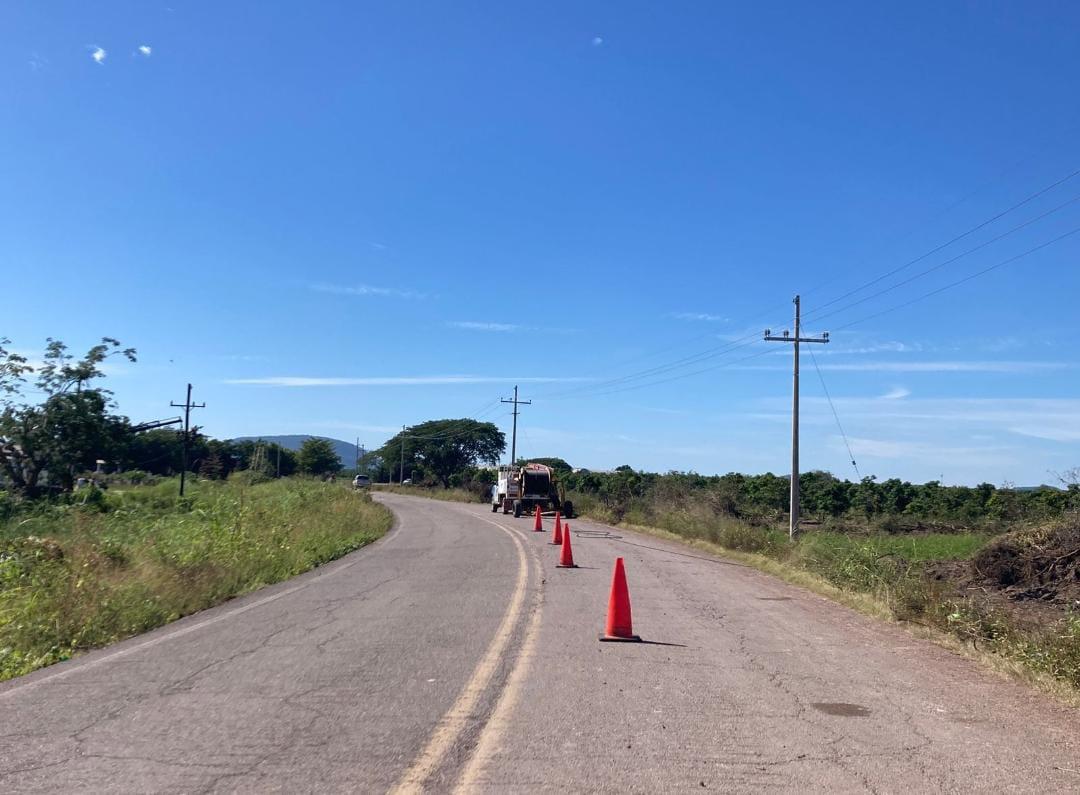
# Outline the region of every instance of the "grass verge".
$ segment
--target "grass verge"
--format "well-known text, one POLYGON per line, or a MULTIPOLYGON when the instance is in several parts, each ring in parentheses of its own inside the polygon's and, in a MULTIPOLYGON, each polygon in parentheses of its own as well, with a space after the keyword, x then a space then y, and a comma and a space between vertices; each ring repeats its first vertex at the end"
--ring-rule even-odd
POLYGON ((900 622, 942 645, 988 664, 997 671, 1009 673, 1074 704, 1080 704, 1080 610, 1044 611, 1037 621, 1027 620, 1002 592, 984 588, 960 589, 953 580, 932 577, 934 568, 951 565, 969 571, 971 559, 989 546, 991 536, 965 533, 842 533, 817 530, 806 532, 792 545, 784 531, 770 525, 752 525, 733 517, 718 515, 702 504, 637 505, 620 516, 611 516, 602 503, 575 496, 575 503, 583 515, 688 543, 736 559, 876 617, 900 622))
POLYGON ((83 503, 33 507, 0 525, 0 680, 11 678, 68 658, 82 650, 99 647, 148 630, 271 583, 278 582, 349 553, 381 537, 392 525, 391 513, 365 495, 337 485, 294 479, 251 484, 242 481, 193 483, 187 497, 178 498, 176 481, 91 493, 83 503))
POLYGON ((674 542, 744 564, 835 601, 870 617, 899 625, 916 637, 930 641, 983 665, 1001 675, 1024 682, 1074 707, 1080 707, 1080 687, 1076 683, 1075 657, 1080 649, 1080 627, 1075 616, 1069 616, 1051 632, 1027 633, 1015 627, 1004 613, 983 608, 970 601, 941 596, 927 600, 921 614, 913 613, 901 596, 910 589, 922 594, 922 584, 894 582, 890 588, 884 580, 877 588, 854 587, 850 581, 842 586, 835 580, 849 580, 851 564, 835 567, 833 578, 813 570, 796 553, 787 561, 764 554, 725 547, 711 541, 679 534, 660 528, 623 522, 620 526, 646 535, 674 542))
POLYGON ((374 484, 370 487, 374 490, 421 497, 443 501, 473 503, 481 503, 485 501, 476 494, 464 489, 456 488, 442 488, 405 485, 405 486, 382 484, 374 484))

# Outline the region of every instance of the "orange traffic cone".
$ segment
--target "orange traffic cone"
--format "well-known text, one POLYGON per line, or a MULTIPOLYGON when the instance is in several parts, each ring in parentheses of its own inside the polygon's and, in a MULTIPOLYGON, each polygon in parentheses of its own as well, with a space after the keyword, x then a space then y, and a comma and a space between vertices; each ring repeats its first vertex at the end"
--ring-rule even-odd
POLYGON ((632 625, 631 607, 624 567, 623 558, 619 557, 615 562, 612 581, 605 632, 598 638, 602 641, 641 641, 640 637, 633 634, 632 625))
POLYGON ((563 527, 563 536, 560 554, 560 558, 557 567, 562 568, 578 568, 574 562, 571 545, 571 532, 569 522, 563 527))
POLYGON ((535 509, 534 524, 534 532, 542 532, 543 530, 541 514, 541 510, 538 504, 535 509))
POLYGON ((562 531, 561 516, 559 511, 556 511, 555 515, 555 519, 552 539, 550 543, 556 545, 561 545, 563 536, 562 531))

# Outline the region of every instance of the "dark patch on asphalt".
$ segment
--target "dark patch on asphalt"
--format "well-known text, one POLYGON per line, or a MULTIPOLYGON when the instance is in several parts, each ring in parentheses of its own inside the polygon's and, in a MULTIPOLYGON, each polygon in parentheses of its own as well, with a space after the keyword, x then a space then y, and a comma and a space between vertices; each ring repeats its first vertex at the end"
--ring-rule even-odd
POLYGON ((871 711, 867 708, 859 705, 840 702, 821 702, 811 704, 812 707, 826 714, 835 716, 846 717, 864 717, 870 715, 871 711))
POLYGON ((791 601, 793 597, 786 597, 782 596, 780 597, 757 597, 758 600, 767 601, 791 601))

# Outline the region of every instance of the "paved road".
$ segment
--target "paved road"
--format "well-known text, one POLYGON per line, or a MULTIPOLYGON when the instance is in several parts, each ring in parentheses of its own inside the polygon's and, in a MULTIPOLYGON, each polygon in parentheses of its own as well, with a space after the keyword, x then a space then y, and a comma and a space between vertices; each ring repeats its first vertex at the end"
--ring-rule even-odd
POLYGON ((0 791, 369 792, 431 790, 664 792, 687 788, 731 791, 1080 791, 1080 713, 985 672, 971 662, 757 572, 667 543, 582 521, 573 523, 576 570, 559 569, 547 534, 532 534, 530 520, 492 515, 485 508, 381 494, 401 520, 389 537, 322 569, 99 652, 0 686, 0 791), (600 644, 611 566, 617 554, 625 557, 636 629, 650 644, 600 644))

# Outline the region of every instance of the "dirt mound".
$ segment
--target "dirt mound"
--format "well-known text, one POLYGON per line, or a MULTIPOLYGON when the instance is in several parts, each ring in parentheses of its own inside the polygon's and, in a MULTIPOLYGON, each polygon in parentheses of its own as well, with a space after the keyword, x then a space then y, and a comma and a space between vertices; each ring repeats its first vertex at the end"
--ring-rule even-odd
POLYGON ((1068 605, 1080 605, 1080 521, 1074 519, 1067 522, 1008 533, 993 540, 977 553, 971 562, 974 578, 1005 590, 1013 599, 1034 599, 1068 605))

